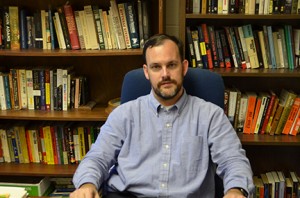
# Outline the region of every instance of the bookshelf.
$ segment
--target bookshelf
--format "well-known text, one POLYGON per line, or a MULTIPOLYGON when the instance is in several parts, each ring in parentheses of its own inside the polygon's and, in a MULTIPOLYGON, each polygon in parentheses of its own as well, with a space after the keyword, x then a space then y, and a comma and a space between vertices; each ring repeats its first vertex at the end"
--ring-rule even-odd
MULTIPOLYGON (((300 174, 299 161, 300 153, 298 152, 300 147, 300 141, 299 136, 289 136, 283 135, 275 136, 255 134, 245 134, 239 133, 238 135, 240 139, 252 166, 253 171, 255 175, 269 171, 276 170, 282 170, 287 174, 290 169, 300 174)), ((298 86, 300 81, 300 74, 299 69, 258 69, 214 68, 213 71, 222 75, 226 87, 227 86, 235 86, 242 91, 253 91, 257 92, 262 91, 267 91, 271 89, 278 93, 284 88, 293 90, 297 93, 300 93, 300 87, 298 86)), ((187 46, 186 33, 186 26, 195 26, 204 23, 212 25, 215 27, 221 28, 225 26, 244 25, 248 24, 257 25, 280 25, 287 24, 299 28, 299 24, 300 14, 271 14, 267 15, 249 14, 194 14, 186 13, 186 1, 180 1, 179 34, 180 39, 184 41, 185 46, 187 46)), ((187 57, 188 50, 185 48, 187 57)))
MULTIPOLYGON (((76 74, 87 76, 89 83, 90 98, 97 102, 97 106, 90 111, 74 109, 63 111, 22 110, 10 110, 0 111, 0 121, 15 122, 24 120, 46 122, 50 121, 101 122, 106 120, 108 115, 105 110, 109 100, 120 97, 123 76, 130 70, 141 67, 143 62, 141 49, 109 50, 64 50, 58 49, 50 50, 32 49, 18 50, 0 49, 0 72, 7 72, 11 68, 22 66, 36 67, 47 66, 57 67, 64 66, 73 66, 76 74)), ((36 163, 23 164, 13 163, 0 163, 0 176, 39 176, 62 177, 72 177, 77 167, 77 164, 61 165, 48 165, 36 163)), ((48 4, 54 9, 65 4, 66 0, 50 0, 40 1, 28 0, 24 1, 18 0, 4 0, 0 2, 0 9, 4 6, 17 6, 20 8, 26 8, 30 14, 37 10, 48 9, 48 4)), ((164 32, 164 0, 152 0, 149 9, 151 16, 150 25, 152 34, 164 32)), ((73 7, 73 10, 82 10, 84 5, 97 5, 101 8, 107 10, 110 4, 110 0, 99 0, 95 1, 87 0, 71 0, 70 3, 73 7)), ((125 2, 127 0, 117 0, 118 3, 125 2)))

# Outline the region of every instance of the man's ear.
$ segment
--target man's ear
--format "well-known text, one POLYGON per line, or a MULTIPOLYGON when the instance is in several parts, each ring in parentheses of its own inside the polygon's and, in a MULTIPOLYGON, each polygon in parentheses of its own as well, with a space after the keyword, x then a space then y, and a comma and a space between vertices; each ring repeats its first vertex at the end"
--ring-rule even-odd
POLYGON ((182 62, 183 66, 183 72, 184 76, 185 76, 188 70, 188 66, 189 64, 187 60, 186 59, 182 62))
POLYGON ((148 79, 149 81, 148 67, 145 63, 143 66, 143 68, 144 74, 147 80, 148 79))

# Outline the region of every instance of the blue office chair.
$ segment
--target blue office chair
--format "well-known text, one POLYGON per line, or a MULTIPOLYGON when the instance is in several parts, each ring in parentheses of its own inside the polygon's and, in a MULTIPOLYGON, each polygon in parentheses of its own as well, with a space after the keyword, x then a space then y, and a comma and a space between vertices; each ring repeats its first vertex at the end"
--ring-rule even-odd
MULTIPOLYGON (((207 101, 209 101, 223 108, 224 108, 224 85, 222 77, 218 74, 210 71, 198 68, 189 68, 187 73, 184 79, 183 85, 185 88, 187 93, 191 95, 199 97, 207 101)), ((151 87, 149 81, 145 78, 144 73, 142 67, 128 72, 125 76, 123 81, 121 93, 121 104, 135 99, 141 96, 146 95, 150 93, 151 87)), ((216 198, 223 197, 223 184, 221 179, 216 175, 215 180, 216 195, 215 196, 216 198)))

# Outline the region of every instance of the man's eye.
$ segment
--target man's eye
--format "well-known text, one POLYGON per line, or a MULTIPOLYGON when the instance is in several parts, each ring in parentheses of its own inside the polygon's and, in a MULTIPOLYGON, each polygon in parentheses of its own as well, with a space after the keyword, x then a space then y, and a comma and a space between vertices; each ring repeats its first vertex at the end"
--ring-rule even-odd
POLYGON ((155 65, 151 67, 153 70, 159 70, 161 67, 157 65, 155 65))
POLYGON ((171 63, 173 64, 169 64, 168 67, 170 68, 174 68, 178 65, 171 63))

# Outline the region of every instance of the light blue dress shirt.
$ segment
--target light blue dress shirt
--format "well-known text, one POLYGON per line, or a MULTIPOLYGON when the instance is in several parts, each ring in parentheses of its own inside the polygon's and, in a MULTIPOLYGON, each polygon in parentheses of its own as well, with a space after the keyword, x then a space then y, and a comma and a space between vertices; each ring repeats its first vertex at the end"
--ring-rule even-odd
POLYGON ((94 183, 98 188, 108 179, 107 183, 111 191, 128 191, 138 196, 183 198, 214 197, 214 178, 215 172, 224 179, 224 192, 233 187, 240 187, 249 191, 253 190, 252 172, 249 161, 245 156, 245 152, 242 148, 240 141, 223 110, 219 107, 211 103, 185 93, 173 107, 167 109, 160 105, 152 93, 124 104, 115 109, 109 116, 106 122, 102 127, 99 136, 76 170, 73 181, 77 188, 86 183, 94 183), (109 170, 115 163, 118 174, 114 174, 109 177, 109 170), (218 165, 216 169, 214 163, 218 165))

